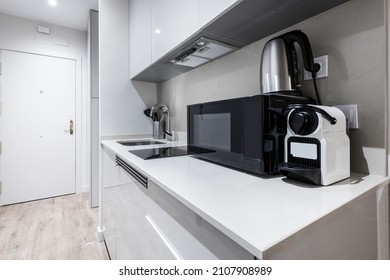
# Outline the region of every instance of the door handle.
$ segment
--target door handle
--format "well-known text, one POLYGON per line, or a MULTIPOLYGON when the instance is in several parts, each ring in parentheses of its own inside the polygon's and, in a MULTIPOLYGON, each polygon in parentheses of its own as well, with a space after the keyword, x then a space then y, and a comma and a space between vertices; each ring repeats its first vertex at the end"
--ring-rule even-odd
POLYGON ((74 133, 74 121, 72 120, 70 120, 70 130, 69 128, 70 135, 73 135, 74 133))

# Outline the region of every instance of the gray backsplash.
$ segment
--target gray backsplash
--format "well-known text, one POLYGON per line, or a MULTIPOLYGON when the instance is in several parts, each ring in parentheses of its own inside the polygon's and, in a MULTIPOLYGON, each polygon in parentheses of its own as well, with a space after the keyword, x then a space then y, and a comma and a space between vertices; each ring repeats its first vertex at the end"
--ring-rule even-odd
MULTIPOLYGON (((383 0, 353 0, 345 4, 280 32, 296 29, 300 29, 307 34, 311 42, 314 56, 329 55, 329 77, 318 81, 318 85, 323 103, 327 105, 358 104, 359 114, 359 129, 350 131, 351 147, 351 169, 356 172, 383 175, 387 175, 386 164, 386 117, 387 103, 385 84, 385 66, 386 60, 385 51, 384 4, 383 0)), ((176 131, 187 131, 186 106, 189 104, 259 94, 259 70, 261 53, 264 45, 274 35, 258 41, 231 54, 186 73, 161 84, 159 89, 161 94, 161 102, 166 104, 171 108, 172 128, 176 131)), ((311 82, 304 82, 303 87, 305 96, 312 96, 313 87, 311 82)))

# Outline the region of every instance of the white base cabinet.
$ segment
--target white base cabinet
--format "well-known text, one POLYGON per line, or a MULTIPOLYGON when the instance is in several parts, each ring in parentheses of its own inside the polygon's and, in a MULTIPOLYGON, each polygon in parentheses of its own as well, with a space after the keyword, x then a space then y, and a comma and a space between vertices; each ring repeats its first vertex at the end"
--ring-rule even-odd
POLYGON ((107 188, 104 191, 104 220, 105 228, 104 237, 111 259, 117 260, 130 259, 174 259, 173 255, 164 243, 149 221, 151 203, 142 187, 136 183, 130 183, 125 185, 107 188))
POLYGON ((371 260, 380 259, 380 244, 378 241, 378 211, 377 206, 378 192, 370 192, 344 208, 343 210, 337 210, 307 227, 285 239, 268 250, 263 255, 263 259, 272 260, 371 260))
MULTIPOLYGON (((389 259, 388 196, 388 178, 374 175, 352 174, 351 178, 330 186, 313 188, 301 183, 280 178, 263 178, 252 176, 195 159, 189 156, 143 161, 130 154, 128 147, 120 147, 115 141, 103 141, 104 149, 110 153, 109 159, 115 158, 114 152, 124 161, 117 161, 124 167, 117 167, 125 174, 125 170, 150 176, 147 189, 141 183, 133 182, 104 188, 104 221, 106 229, 104 234, 112 259, 255 259, 293 259, 348 260, 389 259)), ((111 159, 113 169, 115 164, 111 159)))
POLYGON ((150 180, 147 188, 143 186, 134 179, 133 182, 104 188, 104 237, 111 259, 119 260, 128 259, 204 259, 254 259, 253 255, 215 228, 150 180))

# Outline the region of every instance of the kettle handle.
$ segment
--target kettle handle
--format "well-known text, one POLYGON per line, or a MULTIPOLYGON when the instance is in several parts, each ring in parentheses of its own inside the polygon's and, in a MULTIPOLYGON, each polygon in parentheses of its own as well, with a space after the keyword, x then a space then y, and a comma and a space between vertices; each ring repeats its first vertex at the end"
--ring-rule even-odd
POLYGON ((305 33, 299 30, 293 30, 293 31, 283 34, 281 37, 288 45, 290 49, 293 49, 293 44, 296 42, 300 45, 302 53, 304 65, 304 68, 308 71, 312 73, 314 72, 314 73, 318 72, 318 71, 320 67, 319 65, 314 63, 314 61, 310 43, 308 38, 305 33))

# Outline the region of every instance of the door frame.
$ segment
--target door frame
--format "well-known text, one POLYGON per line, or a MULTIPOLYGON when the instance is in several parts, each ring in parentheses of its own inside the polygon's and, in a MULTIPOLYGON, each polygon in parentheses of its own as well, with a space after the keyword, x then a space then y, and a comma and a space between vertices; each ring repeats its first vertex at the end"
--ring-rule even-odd
MULTIPOLYGON (((76 82, 75 95, 75 120, 74 124, 75 138, 75 181, 76 193, 84 192, 89 190, 88 186, 82 186, 82 179, 83 175, 87 177, 87 166, 84 175, 82 162, 83 150, 82 143, 83 145, 83 140, 87 143, 90 136, 88 133, 88 129, 83 130, 83 124, 82 126, 83 116, 82 106, 83 104, 83 96, 82 92, 83 88, 83 84, 82 80, 83 70, 82 64, 83 62, 82 57, 77 57, 57 55, 48 54, 37 52, 32 52, 14 49, 2 48, 0 46, 0 62, 2 62, 2 51, 9 51, 28 54, 37 55, 56 58, 74 60, 75 62, 75 76, 76 82)), ((88 119, 90 109, 88 102, 86 102, 86 111, 84 113, 88 119)), ((88 145, 85 148, 86 155, 85 155, 88 160, 88 145)), ((88 120, 87 120, 86 124, 88 124, 88 120)), ((0 125, 0 129, 3 127, 0 125)), ((1 154, 0 159, 1 161, 1 154)))

